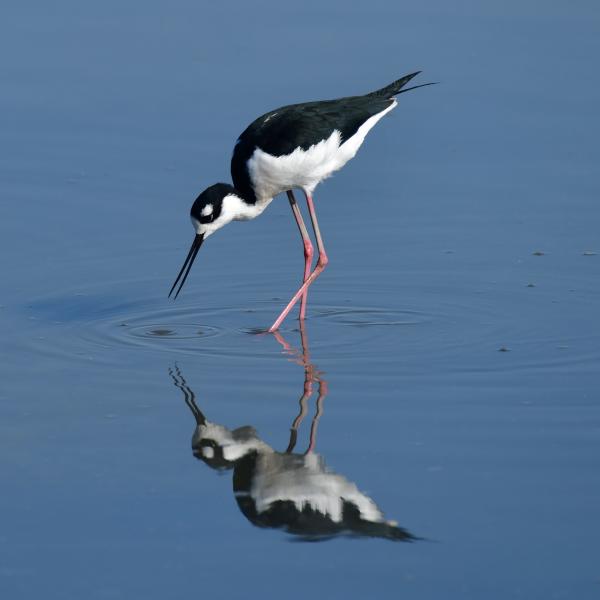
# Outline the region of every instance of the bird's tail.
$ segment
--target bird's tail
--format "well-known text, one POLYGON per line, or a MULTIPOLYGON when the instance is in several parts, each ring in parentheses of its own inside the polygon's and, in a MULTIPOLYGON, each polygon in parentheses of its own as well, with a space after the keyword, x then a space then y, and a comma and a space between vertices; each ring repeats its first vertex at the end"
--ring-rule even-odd
POLYGON ((407 75, 380 89, 368 94, 370 97, 391 98, 396 95, 411 90, 429 85, 433 85, 435 83, 428 83, 415 86, 409 88, 403 89, 406 84, 422 71, 418 71, 407 75))

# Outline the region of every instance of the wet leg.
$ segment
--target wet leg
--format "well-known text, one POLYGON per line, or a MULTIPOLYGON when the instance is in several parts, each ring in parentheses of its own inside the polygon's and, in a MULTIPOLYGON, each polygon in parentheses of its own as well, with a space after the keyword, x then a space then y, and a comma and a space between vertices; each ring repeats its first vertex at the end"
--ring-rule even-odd
MULTIPOLYGON (((296 201, 292 190, 288 190, 287 194, 290 205, 303 241, 305 262, 303 280, 303 284, 307 280, 311 272, 312 260, 314 253, 314 249, 299 207, 296 201)), ((306 288, 301 298, 300 319, 301 320, 305 319, 308 290, 306 288)))
POLYGON ((276 331, 297 302, 313 282, 321 273, 329 261, 324 246, 316 214, 312 197, 309 193, 305 193, 310 216, 316 239, 319 252, 319 256, 317 264, 314 270, 295 294, 268 331, 272 332, 276 331))

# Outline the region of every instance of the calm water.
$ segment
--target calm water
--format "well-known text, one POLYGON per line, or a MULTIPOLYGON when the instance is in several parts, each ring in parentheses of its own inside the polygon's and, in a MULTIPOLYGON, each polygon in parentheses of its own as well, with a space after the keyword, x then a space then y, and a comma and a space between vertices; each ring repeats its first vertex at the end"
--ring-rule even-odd
POLYGON ((600 595, 597 541, 600 535, 600 209, 598 203, 600 10, 595 2, 509 2, 483 8, 479 2, 327 2, 279 3, 271 0, 246 4, 158 3, 8 3, 0 24, 1 120, 0 470, 0 590, 3 598, 254 598, 353 597, 591 599, 600 595), (165 298, 193 237, 187 211, 197 192, 215 181, 228 181, 229 156, 237 135, 259 114, 286 103, 367 92, 419 67, 439 85, 401 96, 400 107, 375 128, 354 161, 317 190, 316 200, 331 264, 310 293, 304 348, 296 320, 288 319, 279 337, 252 333, 269 325, 298 283, 304 265, 300 241, 285 198, 277 199, 258 221, 230 225, 207 242, 177 303, 165 298), (268 496, 248 457, 274 465, 276 485, 293 484, 298 498, 310 482, 338 486, 382 512, 395 540, 364 536, 382 534, 363 524, 352 532, 280 529, 294 502, 262 521, 253 511, 249 488, 268 496))

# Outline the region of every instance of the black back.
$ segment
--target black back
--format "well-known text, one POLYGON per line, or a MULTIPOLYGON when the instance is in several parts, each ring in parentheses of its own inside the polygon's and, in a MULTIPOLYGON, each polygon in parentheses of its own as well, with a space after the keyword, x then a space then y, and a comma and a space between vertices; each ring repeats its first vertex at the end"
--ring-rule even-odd
POLYGON ((343 142, 353 136, 365 121, 389 107, 393 101, 393 96, 400 93, 402 87, 418 73, 414 73, 404 77, 381 89, 366 95, 347 97, 334 100, 310 102, 285 106, 266 113, 250 124, 240 136, 234 150, 231 162, 231 172, 234 185, 244 196, 247 201, 252 202, 256 200, 247 168, 247 163, 257 147, 273 156, 281 156, 289 154, 297 148, 305 150, 323 140, 328 139, 335 130, 339 130, 343 142))
MULTIPOLYGON (((405 529, 392 522, 380 521, 369 521, 362 518, 359 508, 349 501, 342 500, 342 521, 334 521, 329 515, 321 513, 314 507, 308 504, 299 509, 293 501, 283 499, 272 502, 266 510, 258 511, 251 493, 258 454, 254 451, 237 460, 234 467, 233 486, 237 504, 244 516, 257 527, 281 529, 307 540, 327 539, 340 534, 350 534, 409 542, 419 539, 405 529)), ((290 464, 290 471, 293 471, 293 464, 295 461, 300 469, 303 465, 305 457, 301 455, 287 454, 290 464)))

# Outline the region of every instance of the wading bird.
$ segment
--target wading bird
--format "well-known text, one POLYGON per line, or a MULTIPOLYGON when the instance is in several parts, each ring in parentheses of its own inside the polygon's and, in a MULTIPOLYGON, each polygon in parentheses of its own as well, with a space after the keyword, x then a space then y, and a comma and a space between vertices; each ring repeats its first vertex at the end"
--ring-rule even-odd
POLYGON ((303 241, 305 262, 303 283, 270 328, 270 332, 276 331, 296 303, 301 298, 300 320, 305 319, 308 288, 324 269, 328 261, 313 202, 313 193, 317 185, 342 167, 353 158, 370 130, 380 119, 397 105, 395 95, 430 84, 424 84, 407 88, 403 87, 420 72, 416 72, 405 76, 383 88, 365 95, 291 105, 272 110, 257 119, 239 136, 230 162, 233 184, 218 183, 204 190, 193 203, 190 214, 196 234, 186 259, 169 293, 169 298, 181 279, 175 298, 179 294, 188 276, 199 249, 206 238, 233 220, 248 220, 259 216, 278 194, 286 192, 303 241), (292 189, 301 189, 305 196, 319 254, 316 267, 311 271, 314 249, 292 189))

